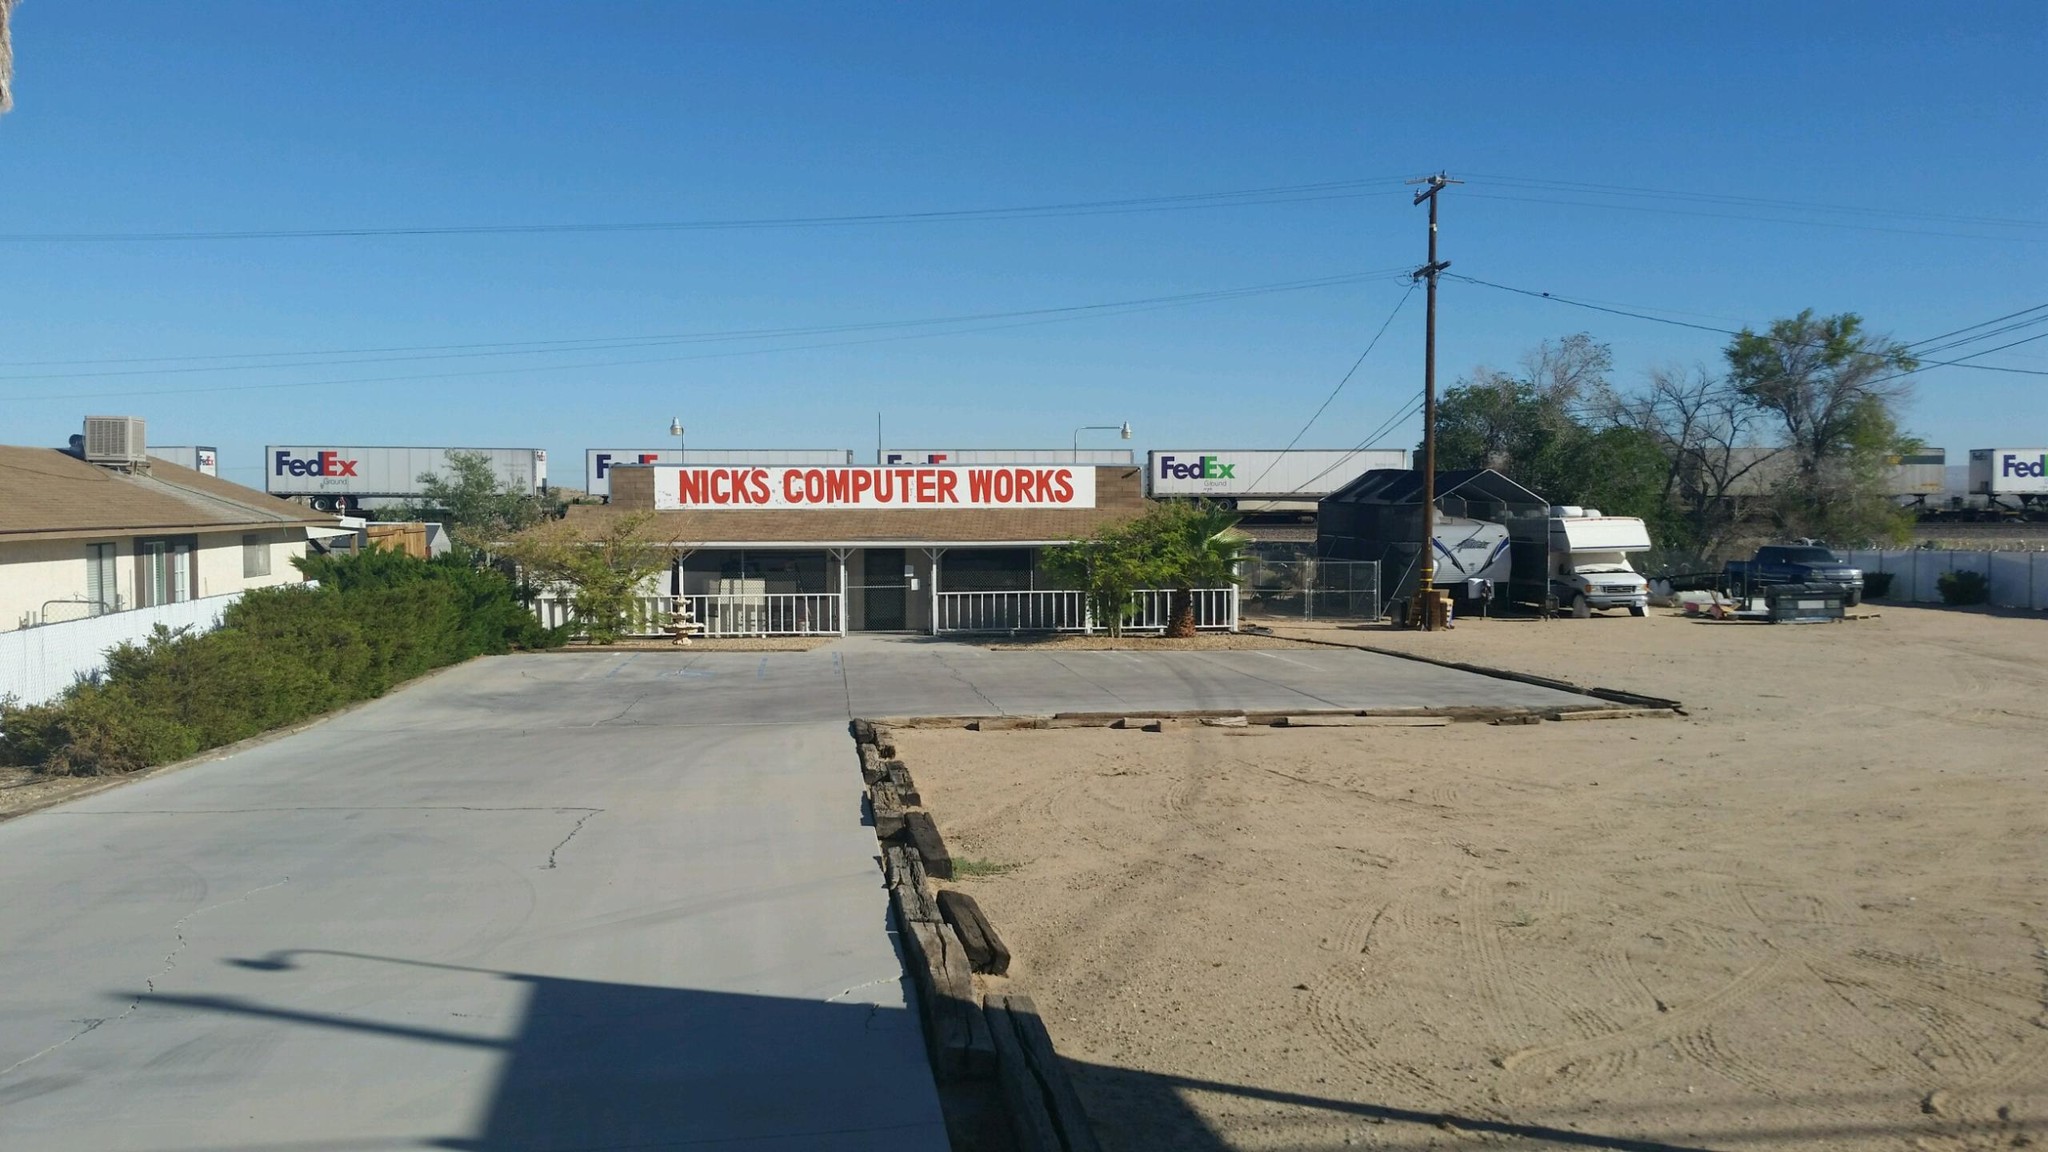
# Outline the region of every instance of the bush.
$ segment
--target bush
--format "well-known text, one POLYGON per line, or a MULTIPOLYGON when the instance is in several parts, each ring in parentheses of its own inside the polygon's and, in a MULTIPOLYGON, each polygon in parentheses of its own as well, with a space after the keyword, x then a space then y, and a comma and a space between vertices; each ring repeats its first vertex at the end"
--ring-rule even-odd
POLYGON ((1982 573, 1965 570, 1959 570, 1942 574, 1938 580, 1937 585, 1944 604, 1952 606, 1984 604, 1989 600, 1988 578, 1982 573))
POLYGON ((0 703, 0 763, 26 765, 53 775, 115 774, 173 761, 379 695, 420 674, 479 655, 559 645, 565 637, 541 628, 504 576, 445 558, 429 562, 381 549, 355 556, 310 558, 299 567, 321 583, 251 590, 227 610, 218 629, 199 635, 159 628, 146 642, 114 648, 102 675, 76 685, 56 701, 32 707, 0 703))
POLYGON ((1889 594, 1895 574, 1878 572, 1866 572, 1863 577, 1863 588, 1866 597, 1872 599, 1883 599, 1889 594))

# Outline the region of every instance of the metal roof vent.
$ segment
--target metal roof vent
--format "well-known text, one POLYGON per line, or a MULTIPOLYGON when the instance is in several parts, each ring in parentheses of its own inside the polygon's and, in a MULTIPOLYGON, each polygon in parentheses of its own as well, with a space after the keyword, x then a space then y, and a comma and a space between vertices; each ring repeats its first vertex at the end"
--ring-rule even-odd
POLYGON ((87 461, 98 464, 122 466, 139 466, 147 463, 144 420, 136 417, 86 416, 84 424, 84 454, 87 461))

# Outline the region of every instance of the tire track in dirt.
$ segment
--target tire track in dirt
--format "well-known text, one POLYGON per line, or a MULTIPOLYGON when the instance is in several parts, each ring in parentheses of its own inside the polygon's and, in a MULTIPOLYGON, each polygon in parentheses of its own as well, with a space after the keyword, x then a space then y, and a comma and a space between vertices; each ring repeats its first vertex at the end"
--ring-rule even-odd
POLYGON ((1342 958, 1311 983, 1305 1010, 1311 1025, 1333 1054, 1380 1087, 1398 1089, 1411 1099, 1452 1101, 1461 1099, 1408 1062, 1388 1059, 1378 1053, 1377 1030, 1369 1025, 1371 1011, 1385 1012, 1398 1001, 1382 975, 1390 967, 1388 954, 1396 948, 1403 929, 1398 900, 1358 908, 1341 922, 1335 945, 1342 958))

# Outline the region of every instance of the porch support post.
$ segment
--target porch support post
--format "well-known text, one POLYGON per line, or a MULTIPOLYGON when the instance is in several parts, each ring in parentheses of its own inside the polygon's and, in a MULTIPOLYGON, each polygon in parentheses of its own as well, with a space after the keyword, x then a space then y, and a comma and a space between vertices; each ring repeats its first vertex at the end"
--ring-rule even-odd
POLYGON ((940 559, 947 549, 940 547, 931 547, 924 549, 930 560, 931 573, 929 598, 930 602, 930 634, 935 636, 940 633, 940 559))
POLYGON ((829 549, 829 553, 837 564, 839 606, 838 611, 838 635, 843 637, 847 634, 850 603, 847 592, 847 569, 846 562, 850 554, 849 549, 829 549))

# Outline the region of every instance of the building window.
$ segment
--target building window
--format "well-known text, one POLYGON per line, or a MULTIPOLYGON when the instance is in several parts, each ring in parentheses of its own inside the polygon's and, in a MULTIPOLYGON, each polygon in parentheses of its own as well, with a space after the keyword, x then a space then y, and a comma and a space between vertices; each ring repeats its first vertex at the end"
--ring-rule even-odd
POLYGON ((121 608, 118 590, 116 564, 116 545, 112 543, 87 544, 87 599, 91 605, 91 614, 96 615, 117 611, 121 608))
POLYGON ((192 600, 194 595, 196 554, 192 536, 138 540, 136 546, 137 586, 137 607, 149 607, 192 600))
POLYGON ((244 578, 264 577, 270 575, 270 548, 263 536, 255 534, 242 536, 243 562, 244 578))

